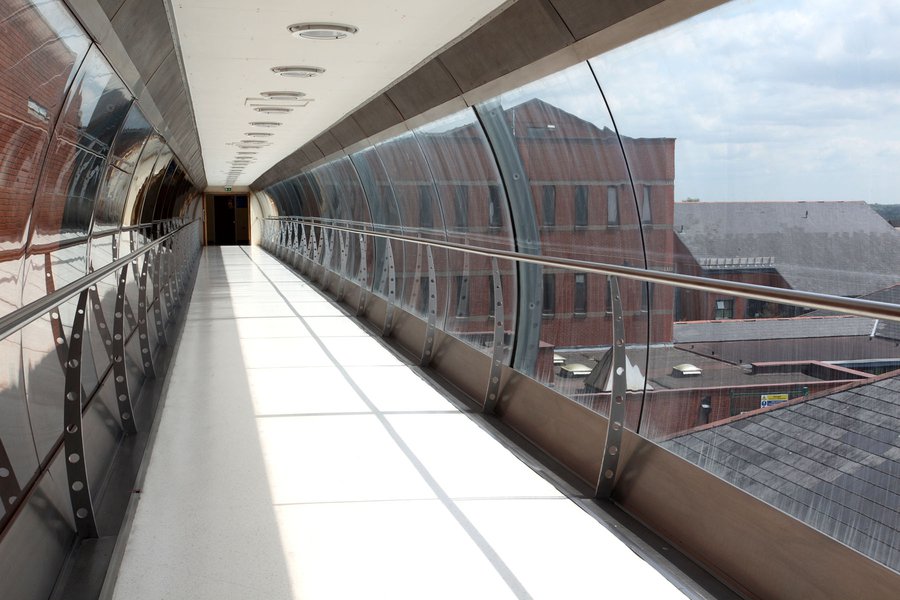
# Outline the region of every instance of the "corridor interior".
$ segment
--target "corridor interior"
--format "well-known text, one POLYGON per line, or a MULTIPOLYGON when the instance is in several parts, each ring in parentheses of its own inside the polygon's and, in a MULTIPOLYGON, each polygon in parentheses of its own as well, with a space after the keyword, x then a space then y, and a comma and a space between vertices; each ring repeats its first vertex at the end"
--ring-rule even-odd
POLYGON ((459 403, 428 382, 419 370, 347 316, 341 308, 258 247, 204 247, 193 294, 165 388, 147 464, 125 527, 113 595, 118 600, 161 598, 321 599, 326 598, 563 598, 590 597, 684 598, 682 591, 501 442, 459 403))

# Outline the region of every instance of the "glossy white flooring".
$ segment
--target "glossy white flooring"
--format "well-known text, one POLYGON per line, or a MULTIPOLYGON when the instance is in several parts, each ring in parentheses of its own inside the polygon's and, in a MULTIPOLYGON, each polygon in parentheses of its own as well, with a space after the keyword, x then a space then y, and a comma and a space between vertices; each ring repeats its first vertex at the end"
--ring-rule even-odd
POLYGON ((409 599, 598 598, 684 598, 671 584, 597 522, 510 453, 324 297, 258 248, 206 248, 172 369, 157 434, 114 591, 114 599, 409 599))

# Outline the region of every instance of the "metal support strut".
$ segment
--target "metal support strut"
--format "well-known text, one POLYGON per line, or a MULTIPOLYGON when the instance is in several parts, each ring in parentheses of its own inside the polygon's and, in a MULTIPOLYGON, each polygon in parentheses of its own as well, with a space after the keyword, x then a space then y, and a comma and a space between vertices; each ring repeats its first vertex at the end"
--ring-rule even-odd
POLYGON ((357 277, 357 283, 360 288, 356 316, 362 316, 365 310, 367 297, 368 271, 367 260, 368 260, 366 240, 364 234, 359 234, 358 237, 360 248, 360 265, 357 277))
POLYGON ((393 328, 394 311, 396 299, 396 276, 394 260, 392 248, 392 244, 389 242, 385 245, 386 251, 386 259, 383 271, 382 282, 387 277, 388 286, 387 301, 384 324, 382 334, 383 338, 389 336, 393 328))
POLYGON ((490 376, 485 396, 483 412, 490 414, 494 413, 499 399, 500 381, 504 351, 504 341, 505 335, 503 301, 501 275, 497 259, 491 258, 494 302, 493 308, 494 328, 490 376))
POLYGON ((124 302, 128 270, 126 266, 121 271, 119 279, 115 308, 114 321, 113 348, 113 372, 118 411, 122 428, 128 436, 137 432, 133 417, 134 413, 127 381, 127 371, 125 361, 124 302))
POLYGON ((596 493, 597 498, 609 498, 612 493, 617 473, 625 418, 625 403, 627 388, 626 357, 625 350, 625 336, 622 305, 617 277, 610 276, 609 281, 609 290, 613 319, 612 366, 611 370, 612 386, 610 399, 609 418, 604 450, 596 493))
POLYGON ((421 366, 425 366, 432 360, 436 329, 437 298, 436 273, 431 245, 426 247, 429 284, 427 290, 428 295, 427 304, 427 316, 425 341, 422 356, 420 362, 421 366))
POLYGON ((75 519, 78 535, 83 538, 97 538, 98 533, 90 491, 84 452, 84 442, 82 432, 82 416, 83 404, 82 400, 81 367, 85 314, 89 294, 86 288, 79 295, 68 351, 65 374, 64 425, 64 448, 66 459, 66 468, 70 499, 75 519))

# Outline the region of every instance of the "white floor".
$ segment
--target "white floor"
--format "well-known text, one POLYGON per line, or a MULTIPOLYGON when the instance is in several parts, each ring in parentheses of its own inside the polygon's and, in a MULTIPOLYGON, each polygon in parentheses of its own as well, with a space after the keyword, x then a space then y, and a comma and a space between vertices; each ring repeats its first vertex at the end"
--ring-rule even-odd
POLYGON ((672 585, 597 522, 510 453, 318 293, 258 248, 227 247, 206 249, 173 365, 162 417, 114 592, 115 599, 363 599, 642 598, 684 598, 672 585))

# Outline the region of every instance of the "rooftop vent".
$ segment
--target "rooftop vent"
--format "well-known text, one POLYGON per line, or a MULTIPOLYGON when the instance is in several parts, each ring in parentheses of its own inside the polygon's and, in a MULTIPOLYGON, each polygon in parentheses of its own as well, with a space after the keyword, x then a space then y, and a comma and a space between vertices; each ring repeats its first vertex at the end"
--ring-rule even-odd
POLYGON ((687 363, 677 365, 672 368, 672 376, 677 377, 686 377, 699 376, 702 374, 702 370, 694 365, 687 363))

